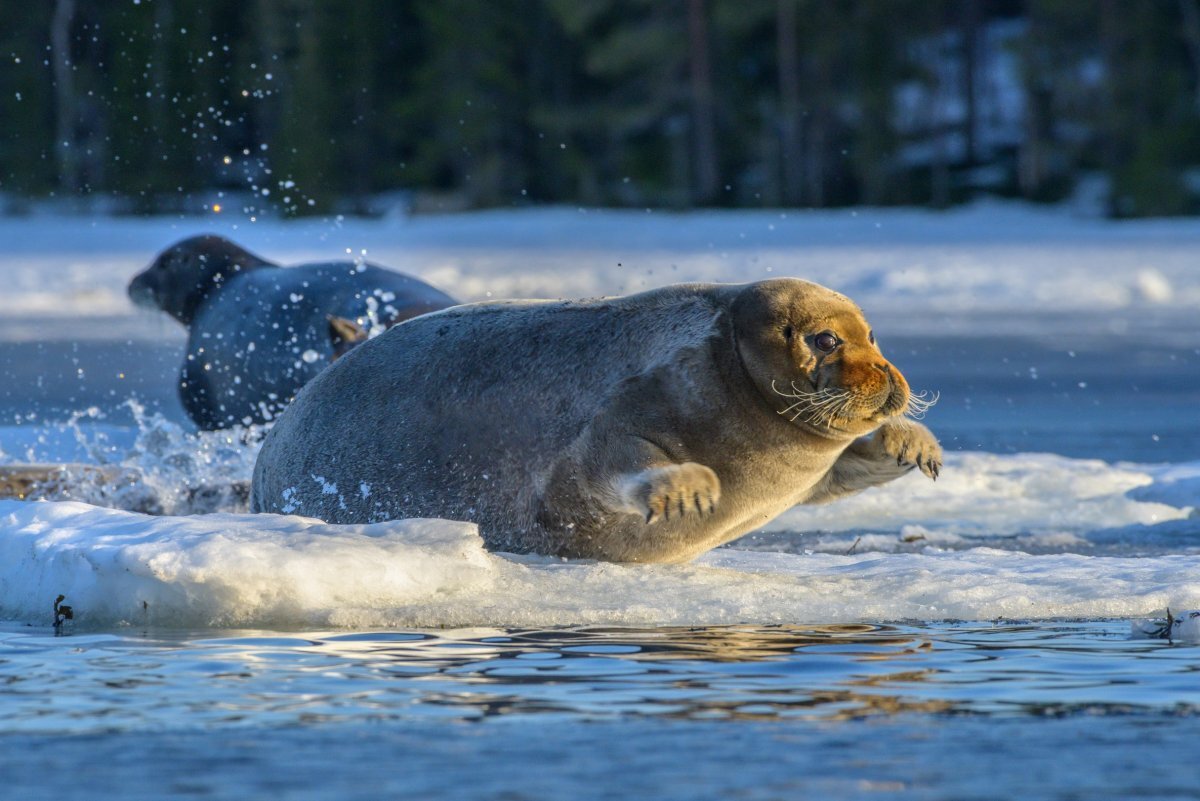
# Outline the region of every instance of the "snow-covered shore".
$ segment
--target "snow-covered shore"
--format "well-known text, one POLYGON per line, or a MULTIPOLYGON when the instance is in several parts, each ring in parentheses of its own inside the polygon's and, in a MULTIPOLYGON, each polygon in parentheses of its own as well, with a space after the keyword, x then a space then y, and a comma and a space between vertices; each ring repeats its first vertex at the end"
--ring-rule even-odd
POLYGON ((622 625, 626 626, 852 622, 856 621, 1082 617, 1147 617, 1171 608, 1200 608, 1200 554, 1121 559, 1070 554, 1038 555, 990 549, 893 554, 783 554, 720 549, 687 566, 637 566, 589 563, 487 553, 473 525, 443 521, 403 521, 365 526, 331 526, 305 518, 257 515, 215 515, 183 518, 153 517, 78 504, 5 501, 0 502, 0 619, 45 623, 55 596, 64 593, 85 626, 256 627, 260 628, 622 625))
MULTIPOLYGON (((1193 268, 1200 245, 1200 222, 1190 219, 1114 222, 1072 216, 1067 210, 992 202, 941 212, 888 209, 666 213, 551 208, 393 219, 240 220, 226 215, 174 218, 111 218, 36 216, 0 219, 0 317, 58 319, 67 327, 82 318, 133 315, 123 290, 128 279, 172 241, 200 232, 217 232, 281 263, 360 257, 415 274, 468 301, 502 297, 580 297, 626 293, 682 281, 744 282, 785 274, 808 278, 848 293, 872 315, 886 315, 894 333, 930 330, 946 317, 971 319, 974 327, 1002 326, 1007 316, 1037 314, 1052 326, 1056 314, 1103 314, 1133 309, 1159 315, 1183 312, 1200 306, 1200 273, 1193 268)), ((72 326, 76 336, 95 336, 94 327, 72 326)))

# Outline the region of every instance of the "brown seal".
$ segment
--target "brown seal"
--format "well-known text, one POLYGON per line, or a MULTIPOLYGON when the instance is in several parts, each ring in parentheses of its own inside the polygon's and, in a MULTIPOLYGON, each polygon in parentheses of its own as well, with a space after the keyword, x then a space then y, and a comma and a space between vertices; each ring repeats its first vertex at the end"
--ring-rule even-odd
POLYGON ((474 521, 492 549, 624 561, 683 561, 753 530, 795 504, 822 503, 891 481, 915 467, 934 479, 941 466, 941 449, 929 430, 904 416, 919 406, 901 373, 883 357, 859 308, 843 295, 803 280, 780 279, 745 285, 677 285, 628 297, 582 302, 500 302, 460 306, 410 321, 356 348, 305 387, 267 435, 255 469, 250 508, 259 511, 302 514, 344 524, 423 516, 474 521))

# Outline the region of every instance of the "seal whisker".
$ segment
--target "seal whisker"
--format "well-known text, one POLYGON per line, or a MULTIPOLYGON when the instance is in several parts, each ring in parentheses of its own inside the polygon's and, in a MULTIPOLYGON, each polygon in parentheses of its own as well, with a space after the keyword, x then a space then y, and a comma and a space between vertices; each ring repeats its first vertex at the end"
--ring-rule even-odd
POLYGON ((779 415, 785 414, 800 406, 805 405, 809 403, 806 399, 802 399, 798 401, 783 409, 778 412, 779 415))
POLYGON ((813 391, 802 390, 796 386, 795 382, 791 382, 791 392, 781 391, 776 385, 777 381, 772 381, 771 388, 776 394, 785 398, 795 399, 799 402, 806 402, 814 404, 825 404, 834 402, 843 398, 848 394, 847 390, 826 388, 813 391))
POLYGON ((795 401, 786 407, 778 411, 778 415, 789 415, 789 422, 795 422, 801 419, 808 423, 819 425, 826 425, 837 419, 844 417, 846 413, 857 401, 853 393, 845 389, 827 387, 812 391, 806 391, 797 386, 795 381, 789 381, 791 392, 780 390, 777 381, 772 381, 771 388, 777 395, 795 401))
POLYGON ((844 404, 849 397, 850 397, 848 393, 838 393, 812 404, 816 407, 823 407, 836 406, 840 404, 844 404))
POLYGON ((905 414, 915 419, 923 419, 925 413, 939 401, 940 397, 940 393, 934 392, 930 397, 928 392, 924 391, 920 393, 910 393, 909 399, 905 409, 905 414))
POLYGON ((802 415, 810 422, 825 423, 837 416, 844 408, 848 402, 848 398, 828 398, 822 401, 809 403, 799 410, 793 420, 802 415))
POLYGON ((824 423, 830 424, 834 421, 845 417, 844 413, 849 405, 848 400, 834 407, 824 410, 822 417, 824 423))

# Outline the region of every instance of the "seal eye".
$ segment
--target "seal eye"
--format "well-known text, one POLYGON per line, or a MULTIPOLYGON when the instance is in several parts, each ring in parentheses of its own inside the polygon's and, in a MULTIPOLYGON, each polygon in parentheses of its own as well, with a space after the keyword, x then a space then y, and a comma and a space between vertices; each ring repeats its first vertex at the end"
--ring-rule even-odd
POLYGON ((785 337, 789 342, 793 339, 794 330, 790 324, 786 325, 783 331, 785 337))
POLYGON ((833 334, 829 332, 823 332, 815 336, 814 341, 815 346, 820 350, 824 352, 832 352, 839 344, 837 337, 833 334))

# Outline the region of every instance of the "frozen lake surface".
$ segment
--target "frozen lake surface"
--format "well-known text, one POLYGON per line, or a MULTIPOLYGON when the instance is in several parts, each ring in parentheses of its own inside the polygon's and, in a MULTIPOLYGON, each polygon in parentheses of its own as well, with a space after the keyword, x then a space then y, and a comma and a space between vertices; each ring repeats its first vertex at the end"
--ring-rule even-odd
POLYGON ((0 221, 0 463, 83 463, 36 503, 0 500, 0 774, 11 797, 373 798, 388 794, 454 798, 603 797, 1200 798, 1192 751, 1200 720, 1197 645, 1131 638, 1130 620, 1200 607, 1200 350, 1199 224, 1186 220, 1112 224, 1017 206, 985 205, 941 215, 906 211, 658 215, 550 210, 391 221, 239 222, 38 218, 0 221), (941 395, 926 421, 947 447, 946 469, 936 484, 916 475, 831 506, 798 510, 691 565, 628 567, 486 553, 473 526, 440 520, 339 528, 300 518, 248 516, 236 487, 248 478, 256 446, 241 432, 197 435, 186 423, 173 388, 184 337, 171 321, 132 311, 123 284, 167 243, 213 229, 283 262, 357 255, 416 274, 463 298, 615 294, 683 280, 745 281, 789 273, 841 289, 863 305, 889 357, 915 386, 941 395), (77 613, 64 638, 51 636, 51 602, 61 592, 77 613))

